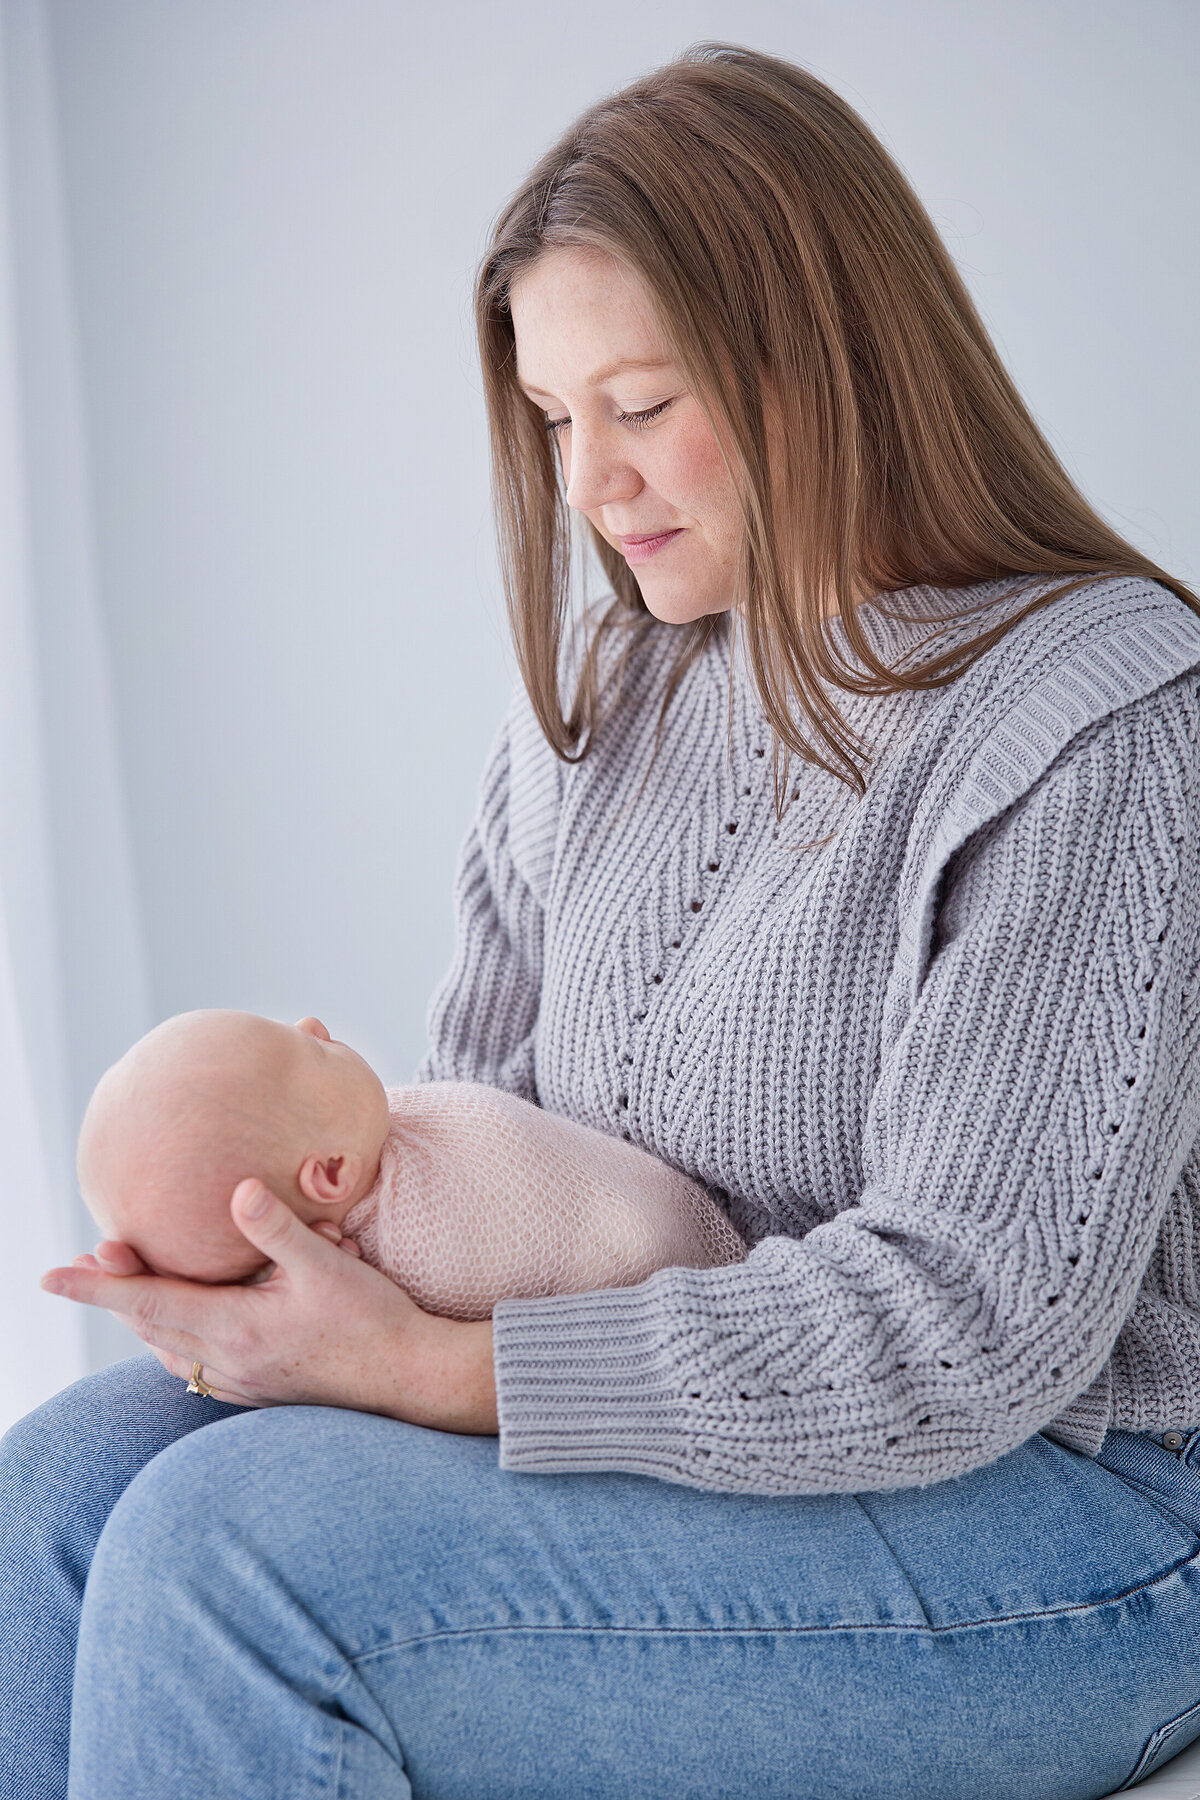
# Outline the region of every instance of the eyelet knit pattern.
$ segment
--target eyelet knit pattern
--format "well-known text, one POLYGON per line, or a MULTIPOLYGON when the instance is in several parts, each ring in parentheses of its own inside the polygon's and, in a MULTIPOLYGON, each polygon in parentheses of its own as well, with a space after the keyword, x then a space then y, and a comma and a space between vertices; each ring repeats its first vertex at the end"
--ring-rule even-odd
MULTIPOLYGON (((644 788, 672 628, 651 628, 587 759, 569 768, 552 756, 519 689, 490 756, 457 878, 457 957, 430 1010, 430 1047, 417 1079, 486 1081, 645 1148, 707 1187, 753 1247, 744 1264, 712 1270, 664 1269, 636 1288, 500 1302, 494 1320, 503 1465, 524 1470, 623 1469, 713 1489, 769 1493, 873 1490, 934 1482, 986 1463, 1040 1429, 1093 1454, 1109 1425, 1158 1430, 1200 1422, 1200 618, 1155 582, 1100 579, 1021 623, 967 673, 942 690, 836 699, 872 752, 862 800, 824 772, 794 762, 788 811, 774 818, 770 737, 748 674, 723 627, 682 683, 644 788)), ((1032 597, 1003 580, 954 594, 916 587, 862 608, 863 627, 886 661, 919 663, 934 613, 978 599, 979 610, 933 640, 930 655, 1032 597)))

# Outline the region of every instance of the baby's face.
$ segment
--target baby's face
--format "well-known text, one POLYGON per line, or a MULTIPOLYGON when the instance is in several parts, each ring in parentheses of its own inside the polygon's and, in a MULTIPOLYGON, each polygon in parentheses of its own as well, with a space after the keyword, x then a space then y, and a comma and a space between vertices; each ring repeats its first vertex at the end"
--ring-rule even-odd
POLYGON ((291 1026, 246 1013, 211 1011, 181 1015, 156 1028, 105 1075, 92 1098, 80 1137, 78 1168, 83 1197, 105 1234, 130 1244, 155 1272, 224 1283, 252 1277, 267 1266, 266 1259, 237 1231, 228 1209, 234 1186, 248 1176, 258 1177, 307 1222, 340 1220, 374 1183, 389 1120, 383 1085, 365 1061, 311 1017, 291 1026), (308 1192, 314 1167, 322 1172, 321 1193, 308 1192))

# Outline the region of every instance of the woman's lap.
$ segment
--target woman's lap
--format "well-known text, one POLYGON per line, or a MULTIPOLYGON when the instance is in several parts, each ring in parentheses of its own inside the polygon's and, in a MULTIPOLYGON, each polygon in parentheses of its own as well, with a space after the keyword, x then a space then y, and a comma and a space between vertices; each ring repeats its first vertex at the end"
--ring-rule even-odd
MULTIPOLYGON (((81 1628, 71 1792, 82 1797, 337 1796, 339 1800, 572 1795, 853 1797, 1086 1800, 1126 1780, 1151 1732, 1200 1699, 1200 1477, 1160 1450, 1151 1475, 1177 1487, 1178 1521, 1113 1472, 1037 1437, 987 1469, 934 1488, 879 1495, 786 1498, 713 1495, 630 1475, 532 1476, 499 1470, 494 1440, 449 1436, 337 1409, 287 1408, 225 1417, 163 1449, 120 1498, 97 1549, 81 1628)), ((102 1405, 84 1388, 73 1407, 96 1442, 102 1405)))

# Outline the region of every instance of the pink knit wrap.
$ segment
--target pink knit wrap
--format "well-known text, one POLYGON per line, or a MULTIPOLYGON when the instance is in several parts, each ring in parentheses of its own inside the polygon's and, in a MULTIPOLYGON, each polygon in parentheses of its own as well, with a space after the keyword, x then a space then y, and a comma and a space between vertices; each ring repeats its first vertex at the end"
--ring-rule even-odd
POLYGON ((431 1082, 387 1090, 391 1120, 377 1183, 346 1217, 341 1229, 358 1243, 365 1259, 400 1284, 425 1311, 465 1320, 488 1318, 497 1300, 636 1285, 665 1266, 710 1267, 743 1260, 747 1246, 703 1188, 647 1153, 623 1141, 549 1113, 503 1090, 479 1084, 431 1082))

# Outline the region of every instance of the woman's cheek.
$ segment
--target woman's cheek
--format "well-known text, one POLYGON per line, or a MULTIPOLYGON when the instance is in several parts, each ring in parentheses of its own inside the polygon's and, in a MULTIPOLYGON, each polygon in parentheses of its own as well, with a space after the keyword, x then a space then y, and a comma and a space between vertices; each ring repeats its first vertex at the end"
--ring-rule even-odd
POLYGON ((701 415, 679 438, 674 446, 669 468, 663 468, 654 486, 678 509, 700 525, 706 538, 714 547, 735 539, 739 515, 733 483, 716 439, 701 415))

